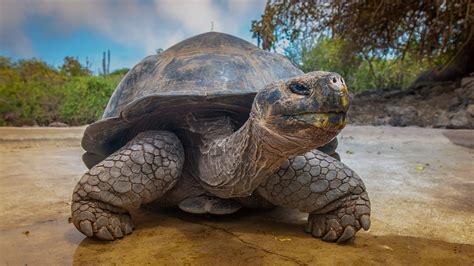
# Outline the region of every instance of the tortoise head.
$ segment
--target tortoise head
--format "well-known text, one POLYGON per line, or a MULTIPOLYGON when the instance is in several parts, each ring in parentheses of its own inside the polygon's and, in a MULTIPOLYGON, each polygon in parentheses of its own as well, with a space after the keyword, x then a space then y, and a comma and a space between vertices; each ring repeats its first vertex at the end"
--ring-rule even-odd
POLYGON ((267 86, 257 94, 252 111, 260 124, 276 134, 305 146, 319 147, 325 144, 335 137, 346 124, 346 112, 348 111, 349 101, 348 90, 344 81, 340 75, 335 73, 318 71, 305 74, 286 80, 271 84, 267 86))

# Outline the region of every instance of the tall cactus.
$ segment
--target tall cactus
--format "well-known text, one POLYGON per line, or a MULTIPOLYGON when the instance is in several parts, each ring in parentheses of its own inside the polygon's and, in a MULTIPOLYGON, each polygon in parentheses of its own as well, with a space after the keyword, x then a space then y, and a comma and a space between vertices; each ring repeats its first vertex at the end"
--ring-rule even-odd
POLYGON ((108 48, 107 52, 107 56, 105 51, 103 52, 102 65, 102 75, 105 76, 109 75, 110 73, 110 51, 108 48))
POLYGON ((110 50, 107 50, 107 75, 110 75, 110 50))
POLYGON ((104 50, 103 54, 102 63, 102 72, 103 76, 106 76, 107 75, 106 60, 106 53, 104 50))

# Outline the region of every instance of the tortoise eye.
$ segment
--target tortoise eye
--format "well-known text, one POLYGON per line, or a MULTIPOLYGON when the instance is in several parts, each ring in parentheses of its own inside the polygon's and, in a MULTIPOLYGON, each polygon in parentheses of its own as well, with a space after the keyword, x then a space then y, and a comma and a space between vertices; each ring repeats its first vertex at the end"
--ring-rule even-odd
POLYGON ((302 85, 304 84, 294 83, 289 85, 291 91, 296 94, 303 95, 309 95, 310 93, 310 89, 304 85, 302 85))

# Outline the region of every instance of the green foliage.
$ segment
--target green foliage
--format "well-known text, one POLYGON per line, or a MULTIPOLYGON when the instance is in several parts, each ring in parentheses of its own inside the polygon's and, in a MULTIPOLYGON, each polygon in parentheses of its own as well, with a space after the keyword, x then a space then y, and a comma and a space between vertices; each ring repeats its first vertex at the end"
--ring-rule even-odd
POLYGON ((376 89, 393 88, 404 88, 409 86, 423 70, 429 69, 430 63, 426 61, 420 61, 414 56, 407 53, 404 58, 387 58, 375 55, 363 57, 361 55, 347 56, 346 51, 348 44, 341 40, 325 38, 317 41, 315 45, 309 48, 307 47, 302 49, 301 64, 301 69, 305 72, 320 70, 336 72, 342 75, 350 87, 351 91, 360 91, 376 89))
POLYGON ((353 74, 349 75, 351 77, 350 81, 355 91, 371 90, 378 89, 400 89, 409 87, 412 83, 419 75, 423 71, 429 68, 430 64, 426 61, 421 61, 415 60, 411 57, 407 57, 403 60, 397 59, 389 59, 377 58, 370 61, 364 60, 358 65, 353 74))
POLYGON ((13 62, 8 58, 0 57, 0 125, 47 125, 52 122, 59 121, 72 125, 79 125, 89 123, 99 119, 114 89, 123 76, 119 74, 109 77, 81 76, 73 76, 57 70, 43 62, 33 59, 13 62))
POLYGON ((473 11, 474 5, 472 1, 461 0, 439 1, 432 0, 414 1, 402 1, 384 0, 372 1, 334 0, 294 0, 290 1, 268 0, 264 12, 259 20, 253 20, 251 30, 261 48, 268 50, 274 48, 281 42, 285 40, 292 43, 310 36, 343 38, 351 44, 350 53, 372 53, 390 55, 401 59, 408 52, 420 58, 435 58, 442 54, 452 56, 460 50, 469 53, 473 46, 474 20, 473 11), (412 46, 417 43, 417 47, 412 46))
POLYGON ((460 79, 474 72, 474 12, 474 1, 461 0, 439 1, 432 0, 414 1, 402 1, 382 0, 372 1, 334 0, 294 0, 288 1, 268 0, 263 14, 260 19, 252 21, 251 31, 259 46, 267 50, 277 50, 283 48, 286 55, 296 62, 301 62, 301 43, 313 38, 337 38, 345 40, 343 58, 352 58, 363 57, 368 65, 361 66, 371 77, 372 87, 387 87, 385 80, 390 80, 389 85, 393 83, 397 86, 405 84, 413 72, 397 73, 390 72, 394 69, 411 70, 423 65, 432 70, 421 78, 426 81, 452 81, 460 79), (381 73, 386 73, 393 76, 380 78, 381 73), (442 66, 437 65, 433 61, 441 61, 442 66), (434 64, 427 65, 430 61, 434 64))
POLYGON ((315 46, 309 48, 307 47, 303 47, 302 52, 302 63, 301 68, 304 72, 308 72, 316 70, 324 70, 336 72, 345 77, 349 77, 357 65, 360 64, 360 60, 354 59, 349 61, 346 56, 343 55, 344 42, 340 40, 324 39, 320 39, 315 46))
POLYGON ((110 78, 98 77, 84 77, 74 79, 67 83, 62 89, 67 92, 63 102, 59 107, 59 121, 65 122, 69 124, 78 125, 91 123, 99 119, 103 112, 111 95, 121 78, 121 77, 110 78))
POLYGON ((118 76, 123 76, 128 73, 128 71, 131 69, 127 68, 120 68, 122 69, 118 69, 110 73, 111 76, 120 75, 118 76))

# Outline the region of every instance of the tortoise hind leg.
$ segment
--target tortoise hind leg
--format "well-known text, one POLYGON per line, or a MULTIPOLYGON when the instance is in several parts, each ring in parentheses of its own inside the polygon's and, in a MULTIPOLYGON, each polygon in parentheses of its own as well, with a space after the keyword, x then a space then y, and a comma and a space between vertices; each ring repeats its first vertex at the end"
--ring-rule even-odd
POLYGON ((165 131, 147 131, 139 134, 124 146, 101 162, 90 169, 80 180, 74 190, 72 198, 72 221, 78 230, 87 236, 105 240, 113 240, 121 237, 132 232, 132 226, 129 211, 137 208, 141 205, 157 199, 174 186, 181 174, 184 160, 184 151, 179 139, 172 133, 165 131))

